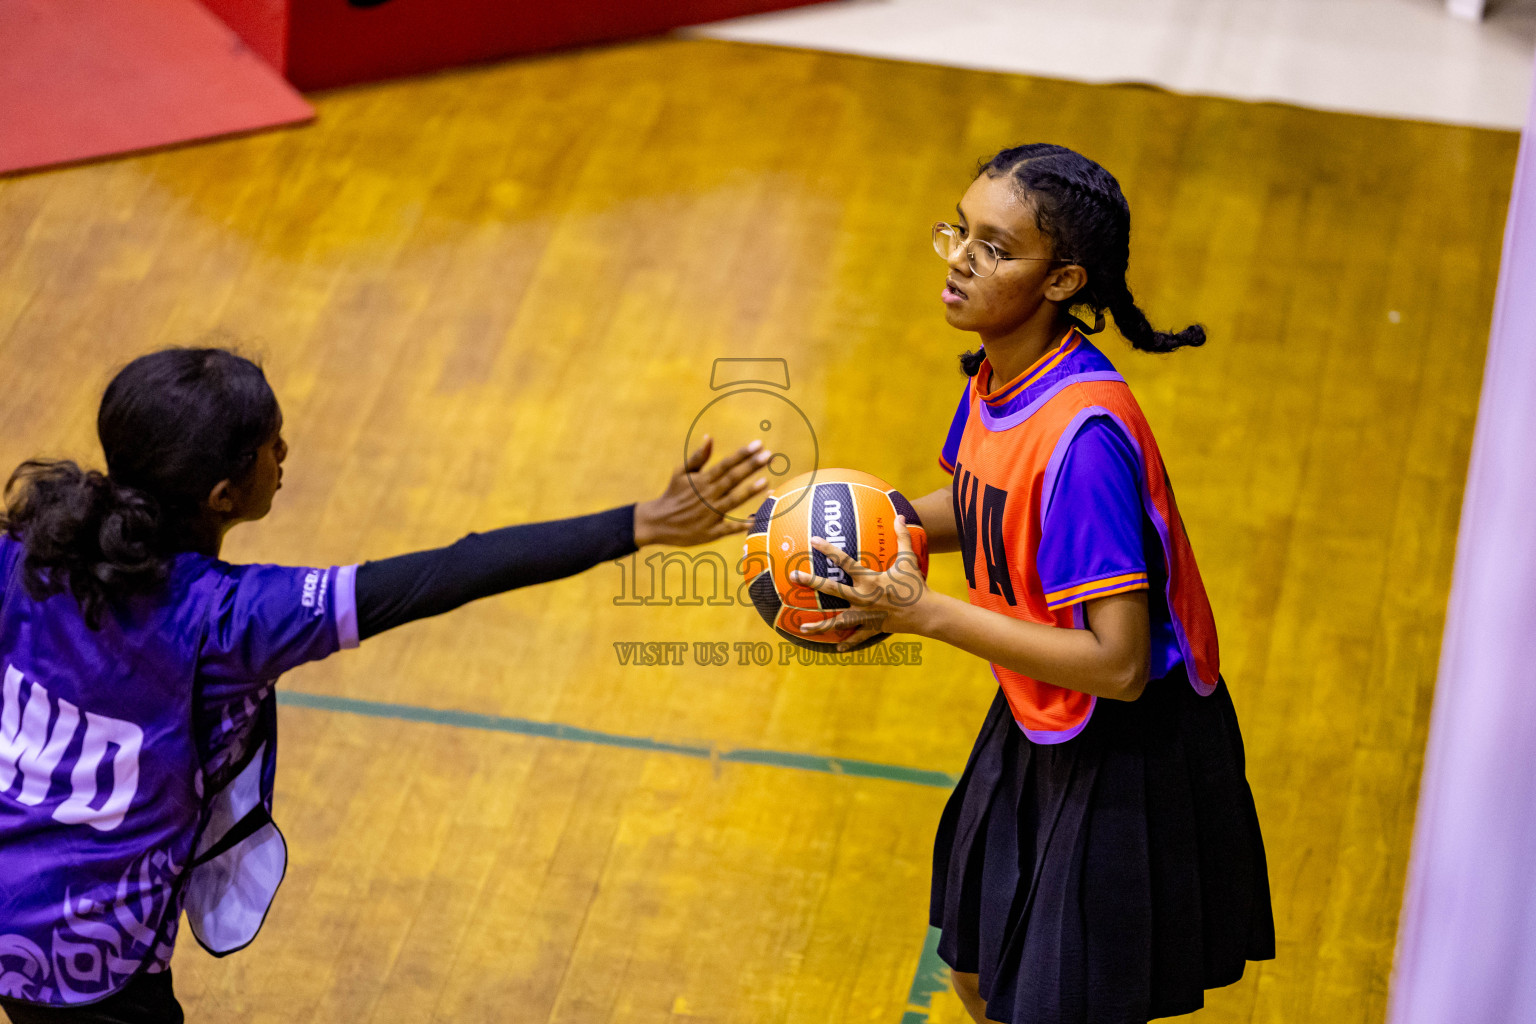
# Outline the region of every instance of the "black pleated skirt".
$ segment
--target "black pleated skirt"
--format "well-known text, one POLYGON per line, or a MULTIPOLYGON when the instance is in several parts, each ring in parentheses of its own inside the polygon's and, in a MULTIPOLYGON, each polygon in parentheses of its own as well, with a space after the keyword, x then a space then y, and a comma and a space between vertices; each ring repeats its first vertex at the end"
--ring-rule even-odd
POLYGON ((960 781, 945 809, 936 838, 930 920, 943 931, 938 954, 955 970, 977 974, 990 1018, 1009 1024, 1133 1024, 1193 1012, 1204 1004, 1204 990, 1237 982, 1249 961, 1275 957, 1274 932, 1265 857, 1234 709, 1224 682, 1208 697, 1196 694, 1181 669, 1150 684, 1135 703, 1100 699, 1088 726, 1074 739, 1055 745, 1034 744, 1018 728, 999 689, 960 781))

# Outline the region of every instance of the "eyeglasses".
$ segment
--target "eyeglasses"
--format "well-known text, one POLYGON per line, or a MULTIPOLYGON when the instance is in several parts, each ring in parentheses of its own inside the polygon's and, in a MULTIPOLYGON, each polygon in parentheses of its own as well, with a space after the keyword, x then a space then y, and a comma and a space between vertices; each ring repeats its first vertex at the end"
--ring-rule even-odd
POLYGON ((962 227, 939 221, 932 228, 932 239, 934 250, 947 262, 957 247, 964 246, 972 275, 982 278, 990 277, 995 271, 1000 260, 1027 260, 1053 262, 1071 262, 1054 258, 1004 255, 990 241, 974 238, 963 240, 966 232, 962 227))

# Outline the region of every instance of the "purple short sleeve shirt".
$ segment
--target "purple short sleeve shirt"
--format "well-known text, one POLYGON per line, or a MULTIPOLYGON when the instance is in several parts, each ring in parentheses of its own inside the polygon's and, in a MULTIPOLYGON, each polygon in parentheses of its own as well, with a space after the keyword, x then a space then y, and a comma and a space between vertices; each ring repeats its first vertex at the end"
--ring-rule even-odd
MULTIPOLYGON (((6 996, 48 1005, 88 1004, 112 994, 138 972, 165 969, 184 900, 198 888, 194 865, 219 823, 219 801, 236 775, 248 780, 245 813, 269 812, 275 730, 273 683, 283 671, 357 643, 351 567, 321 569, 231 565, 193 554, 177 556, 163 591, 131 601, 107 616, 99 630, 88 629, 73 597, 65 592, 36 601, 21 583, 22 544, 0 536, 0 975, 6 996)), ((225 891, 203 886, 210 906, 235 907, 225 891)), ((224 927, 228 913, 194 918, 194 927, 224 927)), ((225 862, 219 871, 242 876, 243 865, 225 862)))

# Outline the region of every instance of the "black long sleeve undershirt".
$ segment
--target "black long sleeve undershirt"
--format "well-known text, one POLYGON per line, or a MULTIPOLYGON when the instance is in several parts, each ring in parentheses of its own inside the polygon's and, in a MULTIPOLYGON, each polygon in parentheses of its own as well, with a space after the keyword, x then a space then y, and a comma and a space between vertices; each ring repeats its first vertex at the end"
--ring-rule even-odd
POLYGON ((604 561, 620 558, 636 551, 633 526, 634 504, 603 512, 561 520, 511 526, 483 533, 472 533, 446 547, 363 563, 356 573, 356 599, 360 640, 407 622, 448 612, 476 599, 577 574, 604 561))

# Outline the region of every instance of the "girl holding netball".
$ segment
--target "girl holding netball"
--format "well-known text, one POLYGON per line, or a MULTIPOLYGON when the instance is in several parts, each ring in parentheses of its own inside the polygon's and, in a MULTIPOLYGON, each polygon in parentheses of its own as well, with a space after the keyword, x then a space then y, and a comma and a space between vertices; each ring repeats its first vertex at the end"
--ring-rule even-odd
POLYGON ((709 466, 709 439, 674 473, 662 497, 585 516, 469 535, 449 547, 353 566, 304 568, 227 564, 217 557, 230 528, 266 516, 281 482, 286 451, 278 403, 258 366, 221 349, 159 351, 131 362, 107 387, 97 421, 108 472, 84 471, 71 462, 27 461, 9 481, 0 549, 0 1005, 13 1022, 169 1023, 184 1019, 172 991, 169 963, 182 910, 202 944, 220 954, 244 947, 258 930, 286 866, 286 849, 271 819, 276 720, 273 687, 280 674, 397 626, 506 590, 565 577, 652 543, 696 545, 745 528, 722 515, 767 488, 757 474, 771 456, 756 442, 709 466))
POLYGON ((933 242, 950 267, 942 295, 949 324, 978 334, 984 347, 960 360, 970 378, 940 458, 954 484, 914 502, 933 551, 960 551, 969 584, 968 604, 926 589, 911 564, 873 573, 819 540, 812 543, 852 577, 846 586, 802 573, 796 579, 851 603, 819 629, 858 628, 844 648, 882 631, 915 633, 951 644, 989 661, 1000 687, 937 832, 930 916, 958 993, 975 1020, 1020 1024, 1129 1024, 1192 1012, 1203 1005, 1203 991, 1239 980, 1248 961, 1274 957, 1274 934, 1264 852, 1232 702, 1219 674, 1214 620, 1156 442, 1125 382, 1087 336, 1102 329, 1106 309, 1134 348, 1161 353, 1205 341, 1199 325, 1173 335, 1153 330, 1127 288, 1130 212, 1116 180, 1100 166, 1065 147, 1037 144, 1005 150, 986 163, 957 206, 957 222, 936 224, 933 242), (1083 309, 1096 321, 1092 330, 1070 314, 1083 309))

